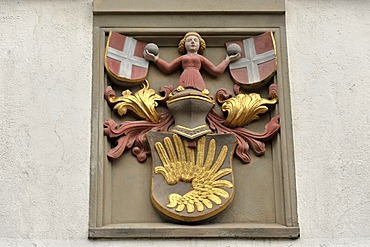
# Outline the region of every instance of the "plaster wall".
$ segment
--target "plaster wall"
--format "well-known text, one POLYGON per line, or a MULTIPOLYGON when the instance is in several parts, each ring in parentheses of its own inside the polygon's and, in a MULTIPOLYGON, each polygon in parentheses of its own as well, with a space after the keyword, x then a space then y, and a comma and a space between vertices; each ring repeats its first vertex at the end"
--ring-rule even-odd
POLYGON ((113 240, 92 241, 87 239, 88 221, 91 90, 92 32, 92 0, 46 1, 16 1, 0 0, 0 202, 0 246, 105 246, 172 246, 176 245, 189 246, 370 246, 370 240, 370 151, 369 114, 366 107, 370 104, 368 78, 370 78, 370 2, 366 0, 346 1, 335 0, 325 1, 286 0, 287 33, 291 91, 298 201, 298 212, 302 238, 295 240, 237 240, 233 239, 215 240, 113 240))

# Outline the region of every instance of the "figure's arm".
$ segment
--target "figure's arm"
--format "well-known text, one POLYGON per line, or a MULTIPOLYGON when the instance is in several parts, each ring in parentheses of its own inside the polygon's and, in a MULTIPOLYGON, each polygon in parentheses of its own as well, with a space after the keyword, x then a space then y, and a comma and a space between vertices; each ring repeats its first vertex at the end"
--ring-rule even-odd
POLYGON ((210 61, 206 58, 202 56, 202 65, 203 69, 207 71, 207 72, 215 77, 217 77, 222 74, 223 74, 225 70, 229 64, 229 60, 228 62, 226 59, 221 62, 218 66, 216 66, 210 61))
POLYGON ((170 63, 168 63, 164 60, 159 58, 154 62, 161 71, 165 73, 172 73, 176 71, 181 68, 181 62, 182 58, 180 57, 178 57, 170 63))
POLYGON ((180 57, 177 58, 170 63, 168 63, 162 59, 159 58, 159 54, 157 53, 155 56, 152 52, 151 54, 146 48, 143 53, 145 59, 149 61, 154 62, 160 70, 164 73, 170 74, 170 73, 174 72, 180 68, 181 68, 181 62, 182 58, 180 57))
POLYGON ((158 54, 154 55, 153 53, 150 53, 146 48, 143 53, 144 57, 146 60, 154 62, 161 71, 168 74, 174 72, 179 69, 181 68, 181 63, 182 59, 183 58, 179 57, 171 62, 172 63, 167 63, 165 60, 161 59, 160 59, 158 54))
POLYGON ((212 75, 216 77, 224 73, 225 69, 226 69, 230 62, 238 60, 240 58, 240 54, 238 52, 238 54, 230 56, 228 56, 217 66, 216 66, 206 58, 202 56, 202 65, 205 70, 212 75))

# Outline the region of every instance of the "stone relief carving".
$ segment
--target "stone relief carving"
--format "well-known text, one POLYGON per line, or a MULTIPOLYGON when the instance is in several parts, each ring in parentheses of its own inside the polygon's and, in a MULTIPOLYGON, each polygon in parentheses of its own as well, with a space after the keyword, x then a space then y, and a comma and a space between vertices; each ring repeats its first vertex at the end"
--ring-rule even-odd
POLYGON ((160 49, 156 44, 142 42, 122 34, 110 32, 107 42, 105 56, 105 65, 107 73, 116 87, 122 90, 121 96, 117 96, 111 85, 106 88, 104 96, 108 103, 119 116, 124 117, 128 110, 132 112, 141 120, 116 122, 112 118, 104 122, 104 134, 112 141, 114 146, 107 154, 110 159, 118 159, 128 148, 139 162, 145 162, 150 155, 152 159, 152 169, 151 198, 153 206, 166 217, 175 222, 201 222, 215 216, 227 208, 234 196, 234 178, 232 166, 233 155, 237 157, 245 164, 251 161, 249 153, 250 148, 258 156, 263 155, 265 151, 265 142, 273 138, 280 128, 278 115, 273 117, 265 126, 265 130, 259 133, 248 130, 248 124, 259 119, 260 115, 269 112, 268 105, 277 104, 277 87, 274 83, 269 86, 269 98, 265 99, 256 93, 244 93, 269 82, 276 71, 276 52, 273 34, 269 32, 239 41, 226 43, 226 58, 216 66, 202 55, 207 43, 197 32, 189 32, 179 41, 178 50, 181 55, 169 63, 160 58, 160 49), (177 85, 164 86, 158 93, 151 89, 148 79, 148 68, 154 64, 165 74, 182 70, 177 85), (229 90, 221 88, 211 96, 206 84, 213 82, 205 82, 202 73, 207 73, 216 77, 224 73, 229 66, 230 74, 234 84, 234 96, 229 90), (132 84, 140 84, 142 88, 133 94, 127 87, 132 84), (214 106, 219 106, 224 115, 219 115, 214 106), (161 110, 157 110, 159 105, 163 106, 161 110))

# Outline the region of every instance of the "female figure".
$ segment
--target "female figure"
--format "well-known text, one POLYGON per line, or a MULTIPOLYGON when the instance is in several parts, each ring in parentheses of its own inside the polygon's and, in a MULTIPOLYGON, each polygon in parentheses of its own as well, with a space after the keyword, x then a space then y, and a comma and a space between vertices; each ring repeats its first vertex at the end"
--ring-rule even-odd
POLYGON ((200 73, 200 69, 202 68, 212 75, 216 77, 222 74, 228 66, 230 62, 238 60, 240 57, 240 53, 230 56, 228 55, 217 67, 215 65, 202 55, 206 47, 206 43, 197 32, 188 32, 180 42, 179 41, 178 49, 181 54, 186 54, 181 56, 169 63, 159 58, 160 57, 145 50, 144 53, 145 60, 153 61, 162 72, 167 73, 173 73, 182 67, 183 71, 179 79, 177 91, 182 91, 187 88, 190 88, 198 90, 208 95, 208 90, 206 89, 206 85, 200 73))

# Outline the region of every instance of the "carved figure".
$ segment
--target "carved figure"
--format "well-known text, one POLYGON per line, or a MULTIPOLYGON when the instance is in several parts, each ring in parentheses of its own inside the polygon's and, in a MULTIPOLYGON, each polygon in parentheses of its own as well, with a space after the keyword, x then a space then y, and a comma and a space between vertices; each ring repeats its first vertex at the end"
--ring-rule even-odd
POLYGON ((217 66, 216 66, 202 55, 206 47, 206 43, 198 33, 194 32, 188 32, 178 44, 178 51, 183 55, 169 63, 158 57, 160 56, 149 52, 147 48, 144 51, 144 58, 155 63, 160 70, 165 73, 173 73, 182 67, 183 71, 179 79, 178 84, 177 91, 182 91, 187 88, 190 88, 198 90, 208 95, 208 90, 206 89, 206 85, 200 72, 201 68, 202 68, 212 75, 216 77, 223 74, 230 62, 238 60, 240 57, 240 52, 233 55, 227 55, 225 59, 217 66))

